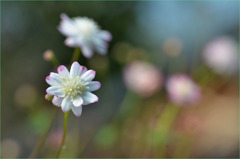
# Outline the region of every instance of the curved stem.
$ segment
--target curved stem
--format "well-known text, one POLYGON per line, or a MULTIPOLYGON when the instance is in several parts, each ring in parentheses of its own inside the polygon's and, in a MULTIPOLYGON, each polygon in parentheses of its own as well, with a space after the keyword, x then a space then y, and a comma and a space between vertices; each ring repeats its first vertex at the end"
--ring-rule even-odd
POLYGON ((76 47, 78 48, 75 48, 72 58, 71 63, 75 62, 73 61, 78 61, 79 60, 81 51, 80 48, 76 47))
POLYGON ((67 119, 69 112, 69 111, 65 113, 64 120, 64 132, 61 145, 58 151, 56 158, 59 158, 61 155, 62 151, 65 147, 65 141, 67 129, 67 119))

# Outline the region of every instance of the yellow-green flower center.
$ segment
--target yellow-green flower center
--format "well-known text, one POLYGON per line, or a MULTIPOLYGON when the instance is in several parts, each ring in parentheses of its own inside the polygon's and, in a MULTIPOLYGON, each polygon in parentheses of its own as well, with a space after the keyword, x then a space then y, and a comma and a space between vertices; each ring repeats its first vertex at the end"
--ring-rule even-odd
POLYGON ((64 90, 65 95, 72 99, 78 96, 83 94, 86 90, 86 83, 83 83, 82 79, 78 76, 77 77, 71 78, 63 79, 63 84, 62 82, 63 88, 63 92, 64 90))

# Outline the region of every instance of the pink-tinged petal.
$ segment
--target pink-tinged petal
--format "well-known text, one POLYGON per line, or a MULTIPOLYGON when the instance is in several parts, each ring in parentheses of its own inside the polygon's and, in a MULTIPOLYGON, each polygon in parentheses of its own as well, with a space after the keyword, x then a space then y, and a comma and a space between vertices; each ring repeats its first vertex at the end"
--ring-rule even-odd
POLYGON ((64 13, 63 12, 60 16, 61 19, 64 20, 68 20, 70 18, 64 13))
POLYGON ((54 96, 52 100, 52 103, 56 106, 60 107, 62 103, 63 99, 64 98, 60 97, 54 96))
POLYGON ((75 116, 80 117, 82 113, 82 106, 78 107, 76 107, 72 106, 71 108, 73 113, 74 113, 75 116))
POLYGON ((70 37, 68 38, 64 41, 65 45, 66 45, 70 47, 76 47, 77 45, 75 39, 74 39, 70 37))
POLYGON ((73 99, 73 104, 75 107, 79 107, 82 106, 83 102, 83 99, 80 97, 73 99))
POLYGON ((89 83, 88 86, 88 91, 94 91, 98 90, 101 86, 101 83, 97 81, 93 81, 89 83))
POLYGON ((59 80, 51 76, 47 76, 46 78, 46 82, 50 85, 53 86, 59 86, 61 83, 59 80))
POLYGON ((85 66, 81 66, 81 71, 80 76, 81 76, 86 72, 88 71, 86 67, 85 66))
POLYGON ((48 88, 47 88, 46 92, 51 95, 55 95, 56 93, 61 94, 62 90, 61 92, 62 89, 62 86, 52 86, 48 88))
POLYGON ((87 58, 91 58, 93 54, 93 50, 89 47, 85 45, 82 46, 82 51, 83 55, 87 58))
POLYGON ((61 104, 62 110, 64 112, 66 112, 70 110, 72 105, 71 99, 67 97, 65 97, 62 102, 62 106, 61 104))
POLYGON ((85 92, 85 93, 82 97, 84 102, 83 105, 86 105, 92 103, 98 102, 98 97, 92 93, 90 92, 85 92))
POLYGON ((85 72, 81 77, 83 80, 88 81, 92 81, 90 80, 94 79, 96 72, 92 70, 89 70, 85 72))
POLYGON ((80 76, 81 71, 81 67, 79 63, 78 62, 74 62, 71 67, 70 72, 70 77, 73 77, 80 76))
POLYGON ((102 31, 99 33, 99 37, 104 40, 107 41, 111 41, 112 40, 112 36, 110 32, 106 31, 102 31))
POLYGON ((58 67, 58 72, 60 77, 63 78, 68 78, 69 76, 69 72, 67 68, 64 66, 62 65, 58 67))

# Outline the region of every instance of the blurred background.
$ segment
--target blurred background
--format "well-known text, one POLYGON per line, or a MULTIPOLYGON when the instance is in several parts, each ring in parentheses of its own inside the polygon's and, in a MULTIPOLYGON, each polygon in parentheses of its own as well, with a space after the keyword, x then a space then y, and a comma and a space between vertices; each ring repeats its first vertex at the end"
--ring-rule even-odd
POLYGON ((61 64, 69 65, 74 49, 64 45, 65 37, 56 29, 60 22, 60 13, 66 13, 69 17, 86 16, 95 20, 101 28, 112 33, 113 39, 109 44, 109 50, 106 56, 95 54, 93 58, 87 59, 81 55, 79 63, 97 71, 96 80, 102 83, 102 88, 94 93, 99 97, 99 102, 83 107, 83 114, 79 119, 70 112, 66 146, 62 157, 90 158, 115 157, 174 158, 172 157, 197 158, 239 158, 239 87, 238 68, 239 60, 238 56, 239 40, 239 1, 227 1, 167 2, 163 1, 153 2, 101 2, 1 2, 1 69, 2 73, 1 82, 1 154, 3 158, 25 158, 37 152, 37 157, 54 157, 60 145, 63 126, 63 112, 44 99, 48 85, 45 81, 46 76, 52 71, 56 71, 51 62, 44 61, 43 54, 47 49, 52 49, 61 64), (169 78, 177 74, 183 74, 191 78, 201 91, 197 101, 193 97, 188 84, 177 84, 176 88, 172 88, 174 84, 167 85, 169 78), (181 93, 190 92, 189 99, 182 105, 175 101, 168 89, 177 90, 181 93), (40 151, 37 147, 41 142, 43 146, 40 151))

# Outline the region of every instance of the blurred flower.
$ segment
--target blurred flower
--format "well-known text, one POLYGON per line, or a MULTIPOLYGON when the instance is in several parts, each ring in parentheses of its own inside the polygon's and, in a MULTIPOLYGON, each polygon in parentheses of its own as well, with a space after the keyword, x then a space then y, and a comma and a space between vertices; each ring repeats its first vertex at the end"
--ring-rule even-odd
POLYGON ((162 85, 162 81, 163 81, 161 72, 155 67, 152 65, 148 63, 142 62, 133 62, 125 67, 124 72, 124 79, 126 84, 129 88, 130 89, 136 92, 140 95, 145 97, 149 97, 150 96, 160 89, 162 85))
POLYGON ((54 148, 58 148, 62 145, 61 144, 62 141, 58 139, 62 139, 61 138, 63 134, 63 131, 61 130, 57 130, 59 129, 55 130, 49 134, 48 141, 47 139, 48 143, 47 145, 50 147, 54 148))
POLYGON ((182 49, 182 42, 177 38, 169 38, 165 41, 164 41, 163 45, 163 49, 164 53, 168 55, 168 56, 175 57, 179 55, 181 53, 182 49))
POLYGON ((43 54, 43 58, 47 61, 51 61, 52 59, 53 57, 54 59, 54 54, 52 50, 46 50, 43 54))
POLYGON ((29 84, 24 84, 17 88, 17 89, 14 96, 14 101, 18 106, 22 107, 26 107, 30 106, 36 102, 37 96, 37 91, 35 87, 29 84))
POLYGON ((98 97, 90 92, 94 91, 99 89, 101 85, 100 82, 94 81, 92 81, 95 76, 95 71, 91 70, 87 70, 87 68, 83 66, 81 66, 78 62, 74 62, 71 67, 70 72, 68 70, 65 66, 62 65, 58 67, 58 74, 56 73, 50 73, 50 76, 47 76, 46 81, 49 85, 51 85, 46 91, 49 95, 54 95, 52 102, 53 104, 62 108, 63 112, 68 112, 71 108, 75 115, 79 117, 81 115, 82 111, 82 105, 86 105, 92 103, 94 103, 98 101, 98 97))
POLYGON ((229 75, 234 73, 237 72, 238 68, 239 59, 238 52, 238 44, 232 39, 228 37, 219 37, 208 43, 204 50, 203 55, 204 60, 206 64, 216 72, 223 75, 229 75))
POLYGON ((3 139, 1 142, 1 158, 15 158, 19 157, 20 151, 20 146, 15 140, 11 139, 3 139))
POLYGON ((146 51, 145 50, 141 48, 137 48, 132 46, 127 43, 123 42, 120 42, 113 46, 112 51, 113 58, 118 62, 122 64, 130 63, 134 61, 143 61, 148 59, 148 55, 146 51))
POLYGON ((178 105, 185 106, 195 104, 198 102, 201 95, 200 87, 195 83, 192 80, 189 76, 182 74, 177 74, 179 75, 174 75, 169 78, 166 85, 169 98, 173 103, 178 105))
POLYGON ((65 40, 65 44, 70 47, 80 47, 82 50, 83 55, 88 58, 92 57, 94 51, 96 51, 101 54, 104 55, 107 53, 108 43, 106 43, 112 39, 111 33, 107 31, 103 30, 100 30, 99 26, 93 20, 86 17, 78 17, 71 19, 65 14, 61 14, 61 18, 62 20, 58 28, 61 33, 67 36, 67 39, 65 40))

